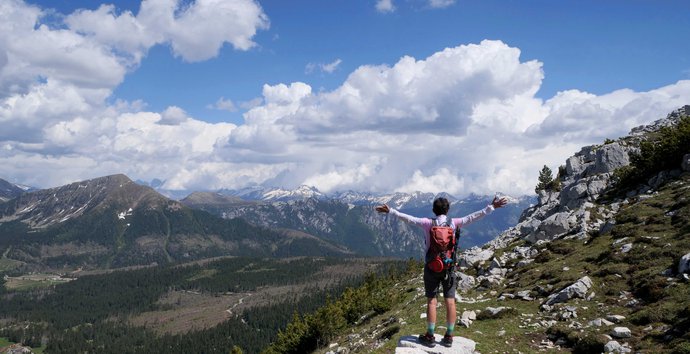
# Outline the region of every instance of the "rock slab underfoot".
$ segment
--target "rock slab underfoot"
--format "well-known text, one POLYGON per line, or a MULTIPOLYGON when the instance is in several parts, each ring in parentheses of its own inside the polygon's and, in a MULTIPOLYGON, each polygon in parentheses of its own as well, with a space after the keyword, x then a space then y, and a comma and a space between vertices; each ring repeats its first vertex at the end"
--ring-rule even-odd
POLYGON ((455 336, 451 347, 445 347, 440 344, 443 336, 435 333, 435 339, 436 345, 433 347, 428 347, 419 343, 417 335, 413 336, 403 336, 399 341, 395 354, 476 354, 475 348, 476 344, 473 340, 458 336, 455 336))

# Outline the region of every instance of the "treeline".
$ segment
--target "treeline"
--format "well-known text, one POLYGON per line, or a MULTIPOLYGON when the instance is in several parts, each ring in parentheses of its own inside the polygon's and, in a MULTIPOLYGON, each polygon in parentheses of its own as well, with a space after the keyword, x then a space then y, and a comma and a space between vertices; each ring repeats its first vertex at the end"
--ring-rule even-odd
POLYGON ((24 293, 18 293, 0 302, 0 314, 24 321, 46 321, 59 328, 67 328, 84 323, 94 323, 112 316, 118 316, 161 309, 157 302, 164 293, 173 290, 190 290, 213 293, 253 291, 262 286, 288 285, 305 282, 327 266, 336 265, 347 267, 350 261, 339 259, 318 259, 308 258, 286 261, 271 259, 241 258, 229 258, 210 263, 204 266, 197 265, 157 267, 128 271, 120 271, 99 275, 82 276, 77 280, 55 287, 54 291, 48 294, 43 290, 24 293))
MULTIPOLYGON (((240 348, 245 353, 258 353, 265 349, 291 318, 294 312, 306 313, 314 311, 325 304, 327 299, 343 292, 347 285, 342 285, 334 289, 324 290, 312 289, 308 291, 310 295, 298 298, 291 297, 272 305, 248 309, 239 317, 232 318, 212 328, 183 334, 158 336, 148 329, 111 322, 102 322, 92 325, 82 325, 60 331, 52 331, 46 350, 47 353, 143 353, 178 354, 195 353, 228 353, 231 348, 240 348)), ((349 283, 351 287, 362 283, 360 281, 349 283)), ((31 339, 25 333, 24 337, 35 342, 35 338, 31 339)))

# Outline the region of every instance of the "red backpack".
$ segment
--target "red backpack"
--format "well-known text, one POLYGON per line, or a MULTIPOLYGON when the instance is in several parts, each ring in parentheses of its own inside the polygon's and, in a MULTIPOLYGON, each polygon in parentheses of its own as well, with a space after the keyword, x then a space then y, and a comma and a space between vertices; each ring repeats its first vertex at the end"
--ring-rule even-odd
POLYGON ((435 272, 441 272, 449 269, 454 265, 455 259, 455 253, 457 241, 456 233, 456 229, 450 217, 442 224, 437 224, 437 219, 432 219, 432 226, 430 230, 430 244, 429 250, 426 256, 426 261, 429 269, 435 272))

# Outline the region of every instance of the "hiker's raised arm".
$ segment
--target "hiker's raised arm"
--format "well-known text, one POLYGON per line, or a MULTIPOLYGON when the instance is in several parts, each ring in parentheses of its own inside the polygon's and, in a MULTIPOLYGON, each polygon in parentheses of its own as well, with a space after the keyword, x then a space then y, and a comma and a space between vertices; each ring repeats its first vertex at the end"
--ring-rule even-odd
POLYGON ((495 196, 492 202, 492 205, 494 209, 500 208, 506 205, 508 202, 507 198, 503 197, 499 198, 500 197, 495 196))
POLYGON ((390 209, 388 205, 387 204, 383 204, 375 207, 375 210, 380 213, 389 213, 390 211, 390 209))
POLYGON ((491 203, 481 210, 473 213, 461 218, 454 218, 453 220, 456 225, 460 227, 465 226, 483 218, 485 216, 493 212, 495 209, 503 207, 508 203, 508 198, 495 196, 491 203))
POLYGON ((431 224, 431 220, 427 218, 421 218, 413 216, 400 212, 397 210, 388 206, 387 204, 381 204, 383 205, 376 206, 375 209, 377 212, 384 213, 388 213, 400 219, 405 222, 421 226, 429 225, 431 224))

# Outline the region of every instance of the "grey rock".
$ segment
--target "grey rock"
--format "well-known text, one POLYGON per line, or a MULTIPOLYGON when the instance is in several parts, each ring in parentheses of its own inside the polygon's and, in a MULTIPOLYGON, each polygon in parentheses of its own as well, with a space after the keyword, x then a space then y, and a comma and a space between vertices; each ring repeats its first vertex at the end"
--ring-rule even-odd
POLYGON ((473 276, 467 275, 461 272, 456 272, 457 289, 463 292, 465 292, 471 289, 475 286, 477 282, 475 278, 473 276))
POLYGON ((593 320, 588 323, 589 326, 594 326, 598 327, 605 326, 609 326, 613 325, 613 322, 607 320, 602 318, 598 318, 593 320))
POLYGON ((566 160, 566 176, 573 177, 578 176, 584 172, 587 166, 582 155, 576 155, 571 157, 566 160))
POLYGON ((479 281, 479 287, 487 289, 490 289, 498 286, 502 283, 503 279, 503 275, 489 275, 487 276, 480 276, 476 279, 479 281))
POLYGON ((588 276, 584 276, 586 277, 581 278, 576 282, 557 293, 550 295, 547 299, 545 303, 547 305, 552 305, 558 303, 566 302, 574 297, 585 298, 587 293, 592 286, 592 281, 588 276))
POLYGON ((484 319, 488 319, 495 318, 501 315, 502 313, 511 309, 510 307, 506 307, 502 306, 500 307, 488 307, 483 311, 482 312, 482 318, 484 319))
POLYGON ((532 259, 525 259, 520 261, 514 266, 517 268, 523 267, 535 261, 532 259))
POLYGON ((509 269, 503 268, 495 268, 493 267, 489 269, 488 274, 490 275, 497 276, 503 278, 507 274, 508 270, 509 269))
POLYGON ((678 270, 679 274, 690 273, 690 253, 688 253, 681 257, 681 258, 678 264, 678 270))
POLYGON ((477 315, 476 311, 463 311, 462 315, 461 316, 462 319, 476 320, 477 316, 477 315))
POLYGON ((587 185, 587 181, 583 179, 584 180, 580 180, 576 183, 564 188, 561 194, 561 205, 568 205, 570 200, 580 199, 586 196, 588 188, 587 185))
POLYGON ((596 174, 613 172, 616 169, 630 164, 630 162, 627 148, 620 145, 620 142, 605 145, 596 151, 596 157, 592 172, 596 174))
POLYGON ((542 239, 551 240, 564 233, 568 231, 570 227, 569 220, 570 214, 566 212, 560 212, 552 215, 542 222, 538 229, 538 233, 543 233, 543 237, 537 239, 542 239))
POLYGON ((520 298, 530 297, 530 291, 528 290, 524 290, 516 293, 516 296, 520 298))
POLYGON ((622 345, 616 341, 612 340, 607 343, 604 347, 604 353, 630 353, 631 349, 622 345))
POLYGON ((459 257, 460 267, 469 267, 481 263, 490 259, 494 256, 494 251, 491 249, 484 249, 477 247, 472 247, 462 253, 459 257))
POLYGON ((632 333, 630 329, 626 327, 615 327, 610 333, 611 336, 615 338, 628 338, 632 337, 632 333))
POLYGON ((600 194, 608 187, 609 183, 610 175, 608 174, 602 174, 594 177, 590 180, 587 186, 587 194, 590 199, 594 199, 600 194))
POLYGON ((624 319, 625 321, 626 317, 621 315, 608 315, 606 318, 607 320, 612 322, 615 323, 621 323, 624 319))
POLYGON ((615 219, 612 219, 607 221, 603 224, 601 226, 599 229, 599 234, 605 234, 611 231, 615 225, 616 223, 615 219))
MULTIPOLYGON (((472 340, 459 336, 455 336, 454 338, 452 347, 448 348, 438 345, 432 348, 427 347, 419 343, 417 336, 402 336, 399 341, 395 353, 398 354, 424 354, 428 353, 441 354, 475 354, 476 343, 472 340)), ((435 342, 440 343, 442 336, 438 334, 435 334, 435 342)))
POLYGON ((687 154, 683 156, 681 166, 683 171, 690 171, 690 154, 687 154))
POLYGON ((633 247, 633 243, 627 243, 622 246, 621 245, 620 251, 623 253, 628 253, 633 247))
POLYGON ((535 248, 527 246, 523 246, 525 247, 516 247, 513 249, 513 253, 517 255, 518 257, 523 258, 532 258, 537 255, 538 251, 535 248))
POLYGON ((523 237, 537 230, 537 229, 541 223, 541 221, 535 218, 530 218, 526 220, 517 225, 516 228, 520 234, 523 237))
POLYGON ((549 191, 543 190, 538 192, 538 198, 539 206, 544 206, 556 203, 558 202, 559 196, 560 193, 556 191, 549 191))

